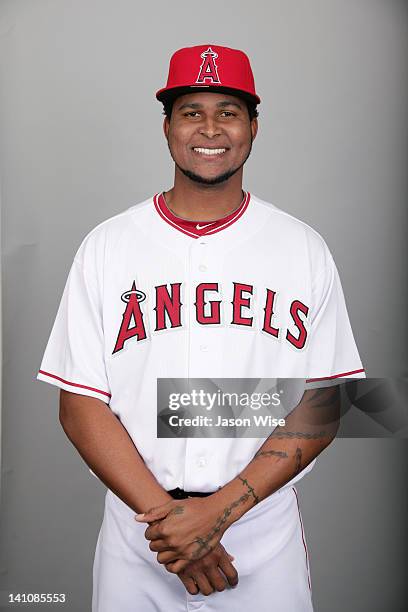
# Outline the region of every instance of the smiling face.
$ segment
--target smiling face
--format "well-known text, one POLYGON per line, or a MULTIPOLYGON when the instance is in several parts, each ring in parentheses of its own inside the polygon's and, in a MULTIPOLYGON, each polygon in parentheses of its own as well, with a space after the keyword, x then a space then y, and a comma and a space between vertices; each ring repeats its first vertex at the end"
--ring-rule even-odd
POLYGON ((193 181, 208 185, 214 185, 224 182, 240 171, 251 151, 252 142, 257 132, 257 118, 250 120, 247 105, 241 98, 217 92, 196 92, 178 97, 174 102, 171 117, 164 120, 164 130, 171 155, 176 165, 176 177, 178 171, 193 181))

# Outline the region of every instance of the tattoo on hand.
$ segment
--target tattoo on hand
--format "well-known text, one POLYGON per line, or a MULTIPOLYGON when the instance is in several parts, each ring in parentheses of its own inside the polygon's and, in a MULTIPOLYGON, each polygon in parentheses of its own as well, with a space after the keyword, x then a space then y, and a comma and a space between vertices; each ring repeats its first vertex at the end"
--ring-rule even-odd
POLYGON ((176 505, 169 513, 169 515, 179 515, 184 513, 184 506, 180 505, 176 505))
POLYGON ((197 558, 197 555, 201 555, 202 550, 206 549, 209 553, 210 552, 212 551, 214 547, 208 544, 209 539, 197 537, 194 541, 199 544, 199 548, 190 556, 191 561, 192 560, 197 558))

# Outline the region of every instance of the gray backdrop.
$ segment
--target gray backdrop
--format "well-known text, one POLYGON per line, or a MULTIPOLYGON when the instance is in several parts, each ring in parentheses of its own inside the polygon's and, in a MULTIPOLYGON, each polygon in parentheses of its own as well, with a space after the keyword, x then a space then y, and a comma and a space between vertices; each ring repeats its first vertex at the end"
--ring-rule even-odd
MULTIPOLYGON (((104 487, 91 476, 58 424, 58 390, 34 381, 72 260, 83 237, 94 225, 172 184, 173 169, 162 133, 161 107, 153 93, 164 84, 171 52, 182 46, 211 42, 244 49, 251 58, 260 97, 260 131, 245 173, 245 188, 309 223, 324 236, 337 261, 357 342, 369 376, 407 376, 407 285, 406 281, 407 179, 407 5, 399 0, 285 0, 178 2, 140 3, 128 0, 3 0, 0 5, 0 166, 3 231, 3 430, 1 518, 0 589, 4 592, 66 592, 70 602, 64 609, 81 612, 90 608, 92 558, 103 510, 104 487)), ((336 440, 299 488, 310 554, 316 612, 361 611, 405 610, 403 582, 406 564, 406 443, 389 440, 336 440)))

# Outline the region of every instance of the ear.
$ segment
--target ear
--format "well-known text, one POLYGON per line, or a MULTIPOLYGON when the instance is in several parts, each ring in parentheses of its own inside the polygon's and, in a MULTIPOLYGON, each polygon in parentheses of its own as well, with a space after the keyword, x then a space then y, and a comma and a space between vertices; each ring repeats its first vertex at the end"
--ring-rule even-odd
POLYGON ((168 140, 168 138, 170 123, 169 119, 166 115, 164 118, 163 124, 163 128, 164 134, 167 140, 168 140))
POLYGON ((252 136, 252 140, 255 140, 258 130, 258 120, 256 117, 251 120, 251 125, 250 125, 252 136))

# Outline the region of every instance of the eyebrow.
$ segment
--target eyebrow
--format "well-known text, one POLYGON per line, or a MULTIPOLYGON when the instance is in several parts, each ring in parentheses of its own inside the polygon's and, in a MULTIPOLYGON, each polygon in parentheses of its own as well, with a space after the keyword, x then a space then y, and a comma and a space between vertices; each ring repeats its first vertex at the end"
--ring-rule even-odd
MULTIPOLYGON (((217 103, 216 106, 219 108, 224 108, 228 106, 234 106, 241 110, 241 106, 237 103, 232 101, 226 100, 217 103)), ((184 109, 187 108, 198 109, 202 109, 203 105, 199 103, 193 102, 189 103, 186 103, 182 105, 178 108, 179 111, 184 109)))

